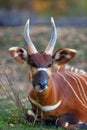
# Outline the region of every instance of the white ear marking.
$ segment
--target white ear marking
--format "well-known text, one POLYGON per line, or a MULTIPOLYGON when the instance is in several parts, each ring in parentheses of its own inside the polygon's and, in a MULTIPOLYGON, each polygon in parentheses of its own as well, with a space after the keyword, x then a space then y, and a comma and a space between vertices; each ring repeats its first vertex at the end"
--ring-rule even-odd
POLYGON ((60 58, 60 54, 58 52, 55 56, 55 60, 59 59, 60 58))
POLYGON ((71 57, 68 53, 65 57, 68 59, 72 58, 71 57))
POLYGON ((27 51, 22 48, 21 48, 23 51, 23 55, 24 57, 22 58, 27 58, 27 51))
POLYGON ((15 51, 13 50, 17 51, 18 47, 12 47, 8 49, 10 50, 8 51, 15 51))
POLYGON ((17 52, 14 56, 14 58, 18 57, 18 56, 17 52))
POLYGON ((73 49, 70 49, 68 48, 69 51, 72 52, 76 53, 77 51, 73 49))

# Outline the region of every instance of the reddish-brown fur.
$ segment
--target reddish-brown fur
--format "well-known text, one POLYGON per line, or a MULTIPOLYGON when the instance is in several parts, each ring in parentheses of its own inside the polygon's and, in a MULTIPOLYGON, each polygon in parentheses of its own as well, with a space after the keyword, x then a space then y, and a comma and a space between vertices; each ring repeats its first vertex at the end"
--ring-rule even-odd
MULTIPOLYGON (((81 113, 84 113, 82 114, 85 115, 87 111, 87 108, 84 108, 75 96, 73 92, 69 86, 68 86, 66 82, 64 82, 60 75, 56 72, 52 72, 52 75, 50 76, 49 83, 49 89, 48 89, 41 93, 37 93, 34 89, 32 89, 29 95, 31 98, 37 100, 37 102, 38 102, 42 105, 46 106, 47 105, 53 105, 57 103, 60 99, 63 101, 59 108, 52 111, 45 113, 44 111, 45 116, 51 115, 56 116, 65 114, 69 112, 73 112, 73 110, 75 114, 76 112, 76 118, 80 119, 79 118, 79 116, 81 121, 81 113), (83 112, 81 112, 82 110, 83 112)), ((80 98, 80 96, 75 82, 72 78, 65 74, 65 73, 62 69, 62 72, 60 71, 70 82, 72 85, 74 89, 80 98)), ((85 89, 85 93, 87 91, 87 87, 83 80, 81 78, 81 82, 85 89)), ((87 116, 84 116, 82 118, 82 120, 87 122, 87 116)), ((84 76, 87 81, 87 74, 79 74, 80 76, 84 76)), ((71 72, 74 74, 75 74, 75 72, 71 72)))

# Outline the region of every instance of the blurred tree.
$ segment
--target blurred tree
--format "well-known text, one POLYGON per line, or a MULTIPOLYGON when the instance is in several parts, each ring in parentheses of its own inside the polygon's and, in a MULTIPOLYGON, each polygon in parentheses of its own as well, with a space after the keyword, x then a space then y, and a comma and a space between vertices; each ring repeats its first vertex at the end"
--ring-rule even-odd
POLYGON ((32 2, 33 6, 33 10, 38 12, 42 12, 43 14, 44 10, 46 13, 47 9, 48 11, 51 5, 51 2, 48 0, 47 1, 41 0, 43 1, 39 0, 33 0, 32 2))
POLYGON ((87 15, 87 0, 0 0, 0 7, 4 7, 8 9, 10 9, 12 7, 16 7, 20 9, 25 9, 32 10, 41 14, 46 15, 53 15, 57 16, 72 15, 76 16, 76 15, 80 16, 87 15))
POLYGON ((32 6, 33 10, 39 13, 46 15, 52 15, 56 16, 67 15, 75 15, 73 16, 77 15, 81 16, 82 15, 87 15, 87 0, 32 0, 32 6))
POLYGON ((10 0, 4 1, 6 0, 0 0, 0 7, 5 7, 3 8, 9 9, 11 6, 11 1, 10 0))
POLYGON ((10 0, 12 4, 12 6, 15 6, 19 8, 20 9, 27 9, 32 10, 32 0, 10 0))

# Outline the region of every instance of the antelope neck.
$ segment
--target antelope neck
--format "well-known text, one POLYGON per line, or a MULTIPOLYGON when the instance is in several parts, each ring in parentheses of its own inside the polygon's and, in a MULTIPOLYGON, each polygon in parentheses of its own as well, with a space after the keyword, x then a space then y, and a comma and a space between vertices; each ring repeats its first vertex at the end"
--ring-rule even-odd
POLYGON ((41 108, 43 112, 44 110, 45 112, 54 110, 60 106, 62 102, 62 100, 59 100, 56 104, 52 105, 50 105, 44 106, 39 103, 37 103, 39 102, 29 97, 29 100, 35 105, 41 108))

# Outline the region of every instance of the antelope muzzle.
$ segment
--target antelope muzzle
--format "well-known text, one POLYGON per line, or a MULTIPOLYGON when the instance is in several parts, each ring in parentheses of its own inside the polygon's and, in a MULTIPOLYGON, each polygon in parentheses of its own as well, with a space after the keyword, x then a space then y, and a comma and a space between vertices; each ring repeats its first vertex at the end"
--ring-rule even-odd
POLYGON ((42 70, 40 71, 38 71, 37 74, 36 73, 33 77, 32 83, 34 87, 37 92, 41 92, 49 87, 48 86, 49 77, 46 71, 42 70))

